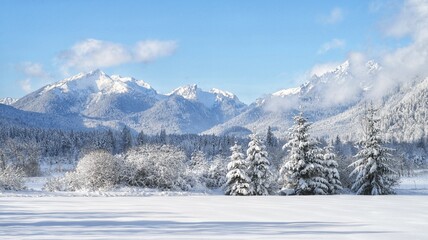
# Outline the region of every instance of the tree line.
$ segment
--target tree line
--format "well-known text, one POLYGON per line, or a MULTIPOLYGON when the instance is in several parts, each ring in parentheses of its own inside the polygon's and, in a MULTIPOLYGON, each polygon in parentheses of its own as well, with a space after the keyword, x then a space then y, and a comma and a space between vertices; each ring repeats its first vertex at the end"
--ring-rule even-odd
MULTIPOLYGON (((413 143, 386 143, 382 141, 375 109, 370 108, 365 114, 363 128, 365 137, 359 142, 344 141, 337 137, 331 140, 311 138, 310 133, 310 124, 303 114, 295 116, 295 123, 286 139, 277 139, 269 126, 266 134, 252 134, 248 139, 239 137, 189 134, 167 134, 163 129, 156 135, 147 135, 142 132, 136 133, 125 127, 120 131, 107 130, 87 131, 82 132, 0 126, 0 171, 21 170, 11 175, 18 179, 21 175, 34 176, 45 174, 47 166, 70 165, 69 172, 63 179, 52 179, 46 188, 67 190, 74 189, 94 189, 79 179, 89 179, 83 172, 91 163, 93 158, 115 159, 116 163, 107 166, 117 166, 115 171, 119 175, 113 185, 126 185, 170 189, 193 190, 224 188, 226 194, 235 195, 298 194, 334 194, 340 192, 341 188, 349 188, 360 194, 390 194, 398 176, 411 174, 414 169, 426 167, 426 146, 424 141, 413 143), (179 175, 163 176, 171 169, 167 162, 175 162, 171 166, 181 170, 179 175), (139 173, 130 174, 129 169, 140 169, 139 173), (241 152, 242 146, 248 146, 245 154, 241 152), (170 179, 161 184, 157 179, 170 179), (369 179, 372 187, 366 186, 369 179), (171 153, 175 158, 166 157, 171 153), (94 154, 101 152, 108 155, 94 154)), ((94 169, 102 168, 99 161, 94 169)))

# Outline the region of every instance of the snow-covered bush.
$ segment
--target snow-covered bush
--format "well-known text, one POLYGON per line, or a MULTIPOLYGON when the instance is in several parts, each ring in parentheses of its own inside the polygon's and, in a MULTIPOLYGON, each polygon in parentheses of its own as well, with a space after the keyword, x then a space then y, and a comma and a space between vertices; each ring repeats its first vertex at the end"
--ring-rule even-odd
POLYGON ((172 190, 187 190, 188 186, 186 183, 186 169, 185 162, 186 158, 185 153, 175 147, 166 145, 145 145, 129 150, 125 156, 124 161, 125 165, 121 170, 122 180, 128 185, 172 190))
POLYGON ((119 182, 121 174, 121 160, 104 150, 97 150, 85 154, 79 161, 75 170, 75 171, 66 173, 63 177, 53 177, 48 180, 43 187, 44 190, 49 191, 74 191, 83 189, 84 190, 101 190, 113 188, 119 182))
POLYGON ((195 177, 198 182, 203 184, 205 185, 207 181, 209 166, 208 161, 204 153, 200 151, 197 151, 192 153, 191 158, 188 164, 189 166, 189 173, 190 173, 195 177))
POLYGON ((74 172, 68 172, 62 177, 53 177, 49 179, 48 180, 44 185, 42 189, 46 191, 52 191, 50 192, 61 191, 75 191, 81 189, 83 185, 82 180, 78 178, 78 175, 74 172))
POLYGON ((215 156, 208 170, 206 181, 206 186, 209 188, 214 189, 222 187, 226 182, 226 175, 227 171, 225 162, 221 156, 215 156))
MULTIPOLYGON (((105 151, 98 150, 87 154, 80 159, 76 168, 75 173, 75 177, 73 174, 73 180, 70 174, 68 177, 69 181, 72 183, 77 181, 77 186, 82 189, 93 190, 106 189, 114 187, 119 181, 120 171, 119 172, 119 161, 114 156, 109 153, 105 151)), ((67 175, 65 179, 67 182, 67 175)))
POLYGON ((25 188, 24 177, 24 172, 20 169, 16 167, 8 165, 4 168, 0 170, 0 190, 16 190, 14 191, 26 189, 25 188))
POLYGON ((2 153, 3 157, 6 159, 8 163, 20 169, 24 172, 26 176, 38 176, 41 174, 40 165, 40 148, 39 144, 32 140, 30 141, 19 141, 14 139, 10 139, 4 143, 2 153))

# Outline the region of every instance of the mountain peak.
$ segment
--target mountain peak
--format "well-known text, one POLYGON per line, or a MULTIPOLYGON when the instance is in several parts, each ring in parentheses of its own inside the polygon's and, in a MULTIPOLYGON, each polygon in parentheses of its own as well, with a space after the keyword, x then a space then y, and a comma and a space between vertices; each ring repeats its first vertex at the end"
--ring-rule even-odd
POLYGON ((208 107, 213 107, 216 103, 224 101, 229 99, 235 101, 239 105, 245 105, 240 102, 238 98, 232 93, 215 88, 213 88, 207 92, 202 90, 203 89, 198 88, 197 84, 190 84, 177 88, 168 94, 166 95, 170 96, 173 95, 177 95, 189 100, 196 101, 201 103, 208 107))
POLYGON ((295 95, 300 93, 301 91, 301 87, 297 87, 295 88, 289 88, 278 91, 272 94, 272 96, 283 97, 291 95, 295 95))
POLYGON ((7 98, 0 98, 0 104, 9 105, 11 105, 17 101, 18 99, 13 98, 9 97, 5 97, 7 98))
POLYGON ((106 75, 104 71, 103 73, 103 71, 99 69, 94 69, 96 70, 93 70, 87 73, 87 75, 106 75))
POLYGON ((190 84, 192 85, 187 85, 179 87, 175 89, 171 92, 167 94, 168 96, 175 95, 181 96, 186 99, 193 100, 197 100, 198 98, 198 93, 201 92, 202 92, 202 90, 198 88, 197 84, 190 84))
POLYGON ((120 94, 132 91, 145 92, 149 91, 152 92, 156 92, 153 88, 142 80, 137 80, 132 77, 123 77, 119 75, 115 75, 109 76, 104 72, 98 69, 92 71, 85 73, 80 73, 74 76, 70 77, 58 82, 51 84, 43 88, 42 94, 43 93, 54 90, 64 93, 72 92, 77 93, 82 91, 86 91, 94 93, 111 94, 120 94))
POLYGON ((232 99, 237 99, 236 95, 230 92, 222 90, 216 88, 212 88, 209 92, 217 95, 218 96, 222 96, 232 99))

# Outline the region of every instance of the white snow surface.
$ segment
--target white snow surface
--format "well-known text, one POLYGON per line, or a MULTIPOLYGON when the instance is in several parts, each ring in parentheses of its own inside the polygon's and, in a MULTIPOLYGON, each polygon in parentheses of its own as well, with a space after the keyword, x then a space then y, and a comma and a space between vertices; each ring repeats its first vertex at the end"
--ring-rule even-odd
POLYGON ((290 88, 281 90, 276 92, 272 94, 273 96, 284 97, 290 95, 294 95, 300 93, 301 89, 300 87, 295 87, 297 88, 290 88))
POLYGON ((47 178, 31 178, 26 182, 29 190, 22 192, 0 192, 0 239, 221 239, 359 239, 394 240, 409 239, 413 240, 426 239, 428 232, 427 224, 428 220, 428 175, 426 171, 420 171, 413 177, 404 178, 397 191, 398 195, 378 196, 337 195, 323 196, 237 196, 207 195, 202 193, 168 192, 147 189, 125 188, 107 192, 62 192, 48 193, 39 190, 47 178))
POLYGON ((349 239, 413 239, 426 239, 428 232, 426 225, 428 220, 427 196, 358 196, 344 195, 342 196, 301 196, 289 197, 281 196, 243 197, 221 196, 129 197, 76 197, 72 198, 60 197, 21 198, 11 197, 0 198, 1 213, 0 218, 0 239, 181 239, 349 239))

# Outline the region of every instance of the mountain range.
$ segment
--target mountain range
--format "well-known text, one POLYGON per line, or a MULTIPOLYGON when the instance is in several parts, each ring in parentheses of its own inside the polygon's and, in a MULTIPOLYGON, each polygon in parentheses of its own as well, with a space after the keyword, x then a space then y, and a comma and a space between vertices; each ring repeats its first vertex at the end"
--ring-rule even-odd
MULTIPOLYGON (((129 77, 124 77, 117 75, 110 76, 99 70, 97 70, 84 74, 80 74, 46 86, 25 96, 10 105, 23 111, 42 113, 74 119, 83 126, 88 128, 107 127, 118 129, 128 126, 136 131, 143 131, 149 134, 157 134, 163 129, 170 133, 199 133, 240 114, 247 106, 243 103, 232 93, 216 89, 206 92, 194 85, 180 87, 168 94, 160 94, 146 82, 129 77)), ((76 127, 75 123, 71 128, 76 127)))
MULTIPOLYGON (((270 125, 277 136, 285 137, 294 115, 301 111, 314 123, 312 130, 315 136, 333 137, 337 135, 347 139, 355 139, 359 133, 360 120, 367 102, 372 101, 372 88, 376 74, 383 69, 379 64, 373 61, 367 62, 363 70, 365 79, 352 71, 348 60, 333 70, 320 75, 314 75, 305 83, 298 87, 284 89, 258 99, 249 106, 243 103, 232 93, 218 89, 202 90, 196 84, 179 87, 167 94, 160 94, 143 80, 115 75, 110 76, 99 70, 80 74, 46 86, 19 99, 0 99, 0 123, 69 129, 106 128, 120 129, 127 126, 136 131, 143 131, 148 134, 157 134, 163 129, 170 133, 190 133, 244 135, 253 132, 264 134, 270 125)), ((428 78, 417 77, 411 80, 400 83, 391 91, 385 93, 374 102, 379 111, 382 121, 382 127, 388 139, 400 141, 415 141, 428 135, 428 78)))

